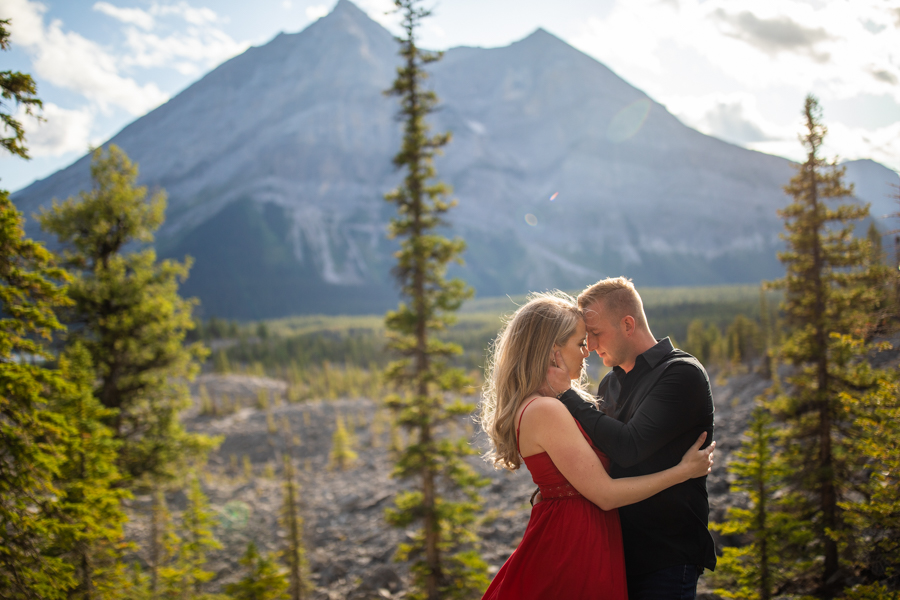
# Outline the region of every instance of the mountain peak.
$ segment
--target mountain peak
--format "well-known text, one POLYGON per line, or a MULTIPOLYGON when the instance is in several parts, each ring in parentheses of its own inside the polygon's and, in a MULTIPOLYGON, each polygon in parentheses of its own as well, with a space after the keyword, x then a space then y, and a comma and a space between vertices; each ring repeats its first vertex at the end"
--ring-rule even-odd
POLYGON ((537 29, 525 38, 520 41, 522 42, 545 44, 550 43, 559 43, 568 46, 563 40, 539 26, 537 29))
POLYGON ((338 0, 338 1, 332 10, 330 14, 350 14, 368 17, 365 12, 350 0, 338 0))

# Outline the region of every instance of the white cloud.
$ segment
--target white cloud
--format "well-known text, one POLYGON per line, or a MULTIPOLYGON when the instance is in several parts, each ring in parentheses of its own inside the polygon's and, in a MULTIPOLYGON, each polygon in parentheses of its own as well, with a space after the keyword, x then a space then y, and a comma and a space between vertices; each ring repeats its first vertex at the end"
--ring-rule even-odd
POLYGON ((329 9, 327 5, 322 4, 310 6, 305 9, 305 14, 308 20, 314 21, 329 14, 329 9))
POLYGON ((768 121, 759 110, 755 96, 745 92, 718 93, 696 96, 687 96, 669 97, 665 106, 684 123, 702 132, 739 145, 776 140, 784 133, 778 126, 768 121))
POLYGON ((385 27, 394 30, 400 21, 400 17, 393 0, 358 0, 355 4, 371 18, 385 27))
POLYGON ((198 74, 246 50, 249 44, 236 42, 229 36, 218 28, 207 26, 193 26, 184 31, 175 31, 166 36, 130 28, 126 32, 126 43, 130 52, 121 58, 122 63, 127 66, 154 67, 172 66, 182 74, 198 74))
MULTIPOLYGON (((827 159, 852 160, 866 158, 874 160, 900 173, 900 121, 875 130, 850 127, 839 122, 827 123, 828 129, 821 155, 827 159)), ((770 154, 786 157, 796 161, 802 161, 806 158, 804 149, 794 134, 788 138, 746 144, 749 148, 770 154)), ((799 118, 792 133, 800 133, 803 128, 799 118)))
POLYGON ((164 4, 154 3, 150 10, 151 14, 158 16, 168 16, 172 15, 180 17, 190 24, 197 25, 201 25, 218 22, 220 19, 215 11, 206 7, 198 8, 192 7, 186 2, 182 1, 177 4, 164 4))
POLYGON ((73 32, 64 31, 62 21, 56 20, 45 26, 43 21, 44 5, 27 0, 4 0, 0 10, 0 17, 13 19, 16 25, 12 30, 11 36, 14 43, 22 46, 32 56, 34 74, 52 84, 79 93, 104 110, 111 105, 121 107, 135 115, 143 114, 167 100, 167 96, 153 82, 142 86, 133 79, 121 76, 118 71, 115 58, 97 44, 73 32))
POLYGON ((887 112, 888 125, 878 128, 853 127, 828 119, 828 103, 867 96, 889 97, 900 103, 900 13, 881 0, 862 0, 811 3, 800 0, 680 0, 676 5, 655 0, 619 0, 604 18, 588 17, 568 39, 578 48, 599 59, 631 83, 644 90, 667 107, 685 123, 704 132, 750 148, 795 159, 803 159, 803 151, 795 136, 801 127, 797 119, 805 94, 815 92, 826 110, 825 121, 830 130, 824 151, 848 159, 869 157, 895 169, 900 168, 900 113, 893 120, 887 112), (796 101, 795 111, 785 111, 785 100, 796 101))
POLYGON ((117 7, 106 2, 98 2, 94 4, 93 9, 124 23, 135 25, 143 29, 148 30, 152 29, 154 25, 154 20, 153 16, 143 10, 136 8, 125 8, 117 7))
POLYGON ((900 29, 894 26, 895 16, 881 0, 855 0, 851 2, 828 2, 815 7, 801 0, 680 0, 677 6, 655 0, 619 1, 605 18, 589 17, 571 39, 575 46, 598 58, 644 89, 660 89, 666 85, 654 86, 654 80, 667 76, 672 58, 664 50, 673 47, 704 57, 721 78, 751 88, 784 85, 823 90, 842 98, 868 93, 876 95, 889 94, 900 101, 900 60, 900 29))
POLYGON ((72 110, 62 108, 53 103, 45 102, 42 111, 43 121, 26 114, 21 108, 16 117, 23 125, 26 131, 26 138, 30 153, 34 157, 58 156, 71 152, 85 152, 91 143, 91 130, 94 118, 93 111, 88 107, 72 110))
POLYGON ((216 25, 224 20, 209 8, 194 8, 185 2, 165 5, 158 3, 153 4, 149 13, 139 9, 123 9, 104 2, 94 4, 94 9, 111 16, 125 23, 139 27, 128 27, 125 31, 126 45, 130 51, 119 56, 119 63, 125 67, 169 67, 184 75, 196 75, 245 50, 249 44, 236 42, 216 25))

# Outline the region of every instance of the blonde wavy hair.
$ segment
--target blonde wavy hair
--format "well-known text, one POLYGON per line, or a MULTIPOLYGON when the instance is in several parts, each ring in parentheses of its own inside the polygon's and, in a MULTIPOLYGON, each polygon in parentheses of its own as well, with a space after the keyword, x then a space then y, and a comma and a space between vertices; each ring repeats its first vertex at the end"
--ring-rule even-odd
MULTIPOLYGON (((574 298, 560 291, 529 294, 528 301, 511 316, 490 347, 479 422, 491 441, 491 448, 484 457, 496 467, 517 470, 522 461, 517 450, 515 424, 515 414, 526 399, 536 395, 546 380, 547 369, 553 356, 553 345, 563 345, 575 333, 578 321, 583 319, 583 315, 574 298)), ((580 377, 572 386, 584 397, 594 400, 582 389, 587 377, 583 368, 580 377)))

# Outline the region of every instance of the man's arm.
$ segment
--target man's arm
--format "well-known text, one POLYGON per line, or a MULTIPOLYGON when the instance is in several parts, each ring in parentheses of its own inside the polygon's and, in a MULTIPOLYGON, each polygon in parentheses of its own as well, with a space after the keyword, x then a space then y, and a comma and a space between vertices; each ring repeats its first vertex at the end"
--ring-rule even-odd
POLYGON ((601 413, 571 390, 561 395, 560 399, 572 415, 576 418, 595 445, 620 466, 627 468, 645 460, 672 440, 700 423, 707 415, 708 383, 700 370, 689 364, 674 364, 669 367, 650 391, 628 423, 622 423, 601 413))

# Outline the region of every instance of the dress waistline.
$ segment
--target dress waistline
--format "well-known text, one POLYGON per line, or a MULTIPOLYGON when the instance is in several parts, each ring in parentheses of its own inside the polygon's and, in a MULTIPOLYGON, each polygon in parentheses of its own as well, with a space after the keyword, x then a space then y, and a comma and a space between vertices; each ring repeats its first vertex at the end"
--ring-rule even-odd
POLYGON ((553 486, 539 486, 542 500, 560 499, 564 499, 582 497, 582 494, 575 489, 571 484, 564 484, 553 486))

